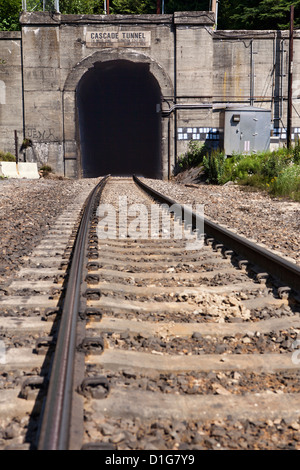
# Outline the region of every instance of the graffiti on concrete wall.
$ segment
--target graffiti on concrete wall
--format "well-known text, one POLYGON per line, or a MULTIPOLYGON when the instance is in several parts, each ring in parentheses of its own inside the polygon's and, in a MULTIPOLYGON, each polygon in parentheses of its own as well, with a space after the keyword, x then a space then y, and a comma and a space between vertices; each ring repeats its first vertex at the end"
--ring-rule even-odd
POLYGON ((27 127, 27 131, 26 133, 28 138, 32 140, 34 143, 34 141, 39 142, 47 142, 56 141, 57 139, 54 134, 54 129, 50 128, 42 130, 43 129, 38 129, 35 127, 27 127))

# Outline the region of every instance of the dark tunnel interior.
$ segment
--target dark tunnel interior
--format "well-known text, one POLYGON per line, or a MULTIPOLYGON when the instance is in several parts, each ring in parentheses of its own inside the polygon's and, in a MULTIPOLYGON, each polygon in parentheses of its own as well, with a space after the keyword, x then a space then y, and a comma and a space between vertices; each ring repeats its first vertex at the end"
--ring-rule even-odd
POLYGON ((110 174, 116 176, 126 176, 134 174, 151 178, 161 178, 162 173, 161 152, 161 115, 160 111, 161 95, 159 84, 149 70, 149 64, 137 63, 125 60, 117 60, 98 63, 83 76, 77 87, 77 100, 83 177, 95 177, 110 174))

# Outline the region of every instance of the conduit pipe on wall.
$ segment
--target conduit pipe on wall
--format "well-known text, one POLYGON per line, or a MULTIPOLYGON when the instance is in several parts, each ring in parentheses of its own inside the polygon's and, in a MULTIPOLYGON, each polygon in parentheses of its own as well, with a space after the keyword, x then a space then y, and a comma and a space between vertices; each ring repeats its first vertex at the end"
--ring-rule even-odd
POLYGON ((161 0, 157 0, 157 14, 161 14, 161 0))
POLYGON ((294 5, 290 5, 290 24, 289 47, 289 59, 288 82, 288 99, 287 122, 287 147, 290 148, 292 143, 291 133, 292 131, 292 110, 293 106, 292 99, 292 95, 293 73, 293 45, 294 23, 294 5))
POLYGON ((211 0, 210 3, 210 9, 215 15, 215 30, 217 30, 218 14, 218 8, 219 0, 211 0))
POLYGON ((105 16, 107 14, 109 15, 110 14, 109 11, 109 0, 104 0, 104 12, 105 16))
POLYGON ((204 108, 205 109, 209 108, 213 108, 213 104, 211 103, 203 103, 199 104, 175 104, 172 106, 167 110, 163 110, 162 113, 163 117, 165 117, 169 116, 173 112, 178 109, 200 109, 204 108))

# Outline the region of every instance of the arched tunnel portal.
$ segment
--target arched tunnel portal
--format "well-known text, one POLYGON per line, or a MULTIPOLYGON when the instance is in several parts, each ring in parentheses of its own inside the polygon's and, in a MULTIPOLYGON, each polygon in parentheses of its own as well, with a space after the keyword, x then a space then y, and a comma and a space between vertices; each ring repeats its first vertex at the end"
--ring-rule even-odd
POLYGON ((124 59, 98 62, 82 76, 77 86, 76 93, 80 138, 81 154, 81 165, 83 177, 95 177, 109 174, 117 176, 125 176, 134 174, 151 178, 162 178, 161 133, 161 89, 154 75, 150 71, 149 63, 139 63, 124 59))

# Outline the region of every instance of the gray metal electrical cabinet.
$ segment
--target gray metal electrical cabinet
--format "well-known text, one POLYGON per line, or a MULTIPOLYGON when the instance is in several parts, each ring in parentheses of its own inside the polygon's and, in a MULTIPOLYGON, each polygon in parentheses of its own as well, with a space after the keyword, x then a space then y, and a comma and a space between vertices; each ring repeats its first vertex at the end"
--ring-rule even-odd
POLYGON ((224 125, 224 151, 226 155, 232 155, 233 153, 246 154, 269 150, 270 144, 271 118, 271 110, 249 106, 230 106, 224 109, 223 121, 224 125))

